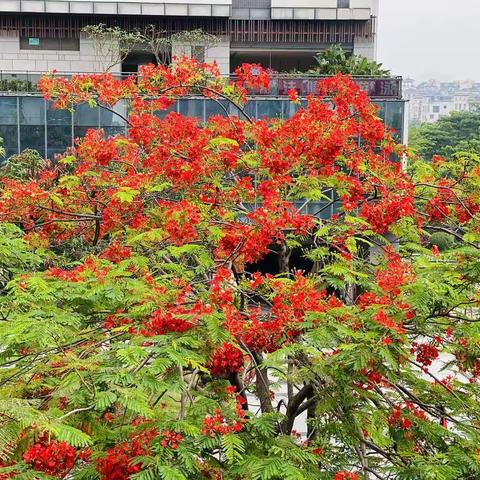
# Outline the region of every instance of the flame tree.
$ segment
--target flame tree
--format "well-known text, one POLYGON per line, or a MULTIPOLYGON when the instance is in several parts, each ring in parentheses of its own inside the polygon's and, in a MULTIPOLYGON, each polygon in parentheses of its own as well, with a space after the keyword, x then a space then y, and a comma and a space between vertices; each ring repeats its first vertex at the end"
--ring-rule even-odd
MULTIPOLYGON (((56 162, 37 162, 35 169, 7 166, 1 177, 0 416, 1 478, 29 478, 211 480, 359 479, 466 480, 479 478, 479 397, 480 351, 478 315, 480 272, 480 164, 477 156, 459 153, 453 161, 435 157, 431 163, 410 157, 406 170, 395 159, 408 154, 385 130, 366 94, 346 75, 320 81, 316 93, 288 120, 252 120, 245 111, 248 90, 268 89, 269 77, 259 65, 243 65, 232 82, 221 77, 216 66, 185 58, 172 66, 144 66, 139 77, 118 80, 107 74, 61 78, 47 76, 40 82, 44 95, 60 108, 73 108, 84 101, 110 110, 121 99, 129 102, 128 134, 108 137, 100 130, 91 130, 56 162), (199 95, 238 113, 211 117, 206 123, 174 113, 163 114, 180 96, 199 95), (295 432, 304 421, 306 432, 295 432), (334 216, 323 213, 335 206, 334 216)), ((289 101, 299 103, 295 90, 289 101)))

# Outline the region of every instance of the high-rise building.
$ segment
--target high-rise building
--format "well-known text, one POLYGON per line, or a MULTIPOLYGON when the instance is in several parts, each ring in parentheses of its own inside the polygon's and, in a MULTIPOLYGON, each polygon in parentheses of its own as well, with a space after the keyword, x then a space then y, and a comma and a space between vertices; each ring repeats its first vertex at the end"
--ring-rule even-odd
MULTIPOLYGON (((166 35, 199 28, 220 38, 219 43, 204 52, 205 59, 217 61, 223 73, 230 73, 238 65, 245 62, 256 62, 280 72, 308 70, 314 63, 313 56, 333 44, 340 44, 347 50, 374 59, 376 54, 376 23, 378 0, 1 0, 0 5, 0 71, 24 71, 39 72, 51 70, 85 72, 97 71, 101 62, 93 44, 82 31, 85 26, 101 23, 131 31, 142 31, 149 25, 154 25, 166 35)), ((114 67, 114 72, 131 71, 137 65, 153 59, 140 49, 114 67)))

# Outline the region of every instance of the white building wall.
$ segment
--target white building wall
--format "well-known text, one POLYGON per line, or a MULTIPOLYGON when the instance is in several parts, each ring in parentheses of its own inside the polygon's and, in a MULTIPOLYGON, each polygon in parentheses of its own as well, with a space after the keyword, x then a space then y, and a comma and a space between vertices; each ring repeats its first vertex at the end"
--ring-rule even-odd
POLYGON ((363 56, 371 60, 376 60, 377 54, 376 41, 373 39, 358 38, 354 40, 354 48, 353 52, 354 54, 363 56))
MULTIPOLYGON (((226 75, 230 74, 230 42, 228 38, 222 38, 218 45, 207 49, 205 53, 205 62, 211 62, 216 61, 219 67, 221 74, 226 75)), ((191 56, 191 45, 187 45, 179 43, 172 45, 172 56, 180 57, 183 56, 191 56)))
POLYGON ((207 50, 206 55, 206 61, 211 62, 216 61, 219 67, 220 71, 222 75, 228 75, 230 72, 230 41, 228 38, 224 38, 218 45, 207 50))
MULTIPOLYGON (((20 39, 18 33, 10 31, 11 32, 0 32, 0 70, 9 71, 49 72, 54 69, 60 72, 78 72, 80 73, 100 71, 104 69, 108 62, 102 61, 96 56, 94 46, 92 41, 82 36, 80 39, 80 51, 54 50, 24 50, 20 49, 20 39)), ((111 69, 112 72, 121 72, 121 65, 118 64, 111 69)))

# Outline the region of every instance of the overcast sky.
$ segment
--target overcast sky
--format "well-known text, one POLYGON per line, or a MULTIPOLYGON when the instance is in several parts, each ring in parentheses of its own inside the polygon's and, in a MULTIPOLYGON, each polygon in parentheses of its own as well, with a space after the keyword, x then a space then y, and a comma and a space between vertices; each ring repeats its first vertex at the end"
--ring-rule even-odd
POLYGON ((480 0, 380 0, 378 48, 378 60, 391 69, 393 73, 420 80, 434 78, 444 80, 467 79, 480 80, 480 0))

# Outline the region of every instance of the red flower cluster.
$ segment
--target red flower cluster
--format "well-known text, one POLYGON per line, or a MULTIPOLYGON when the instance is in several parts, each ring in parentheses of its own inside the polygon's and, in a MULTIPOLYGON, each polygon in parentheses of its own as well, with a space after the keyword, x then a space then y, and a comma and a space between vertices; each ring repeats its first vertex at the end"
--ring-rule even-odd
POLYGON ((416 353, 416 361, 425 366, 430 366, 434 360, 436 360, 439 356, 439 352, 437 347, 431 343, 419 344, 416 342, 412 342, 412 347, 409 351, 413 354, 416 353))
POLYGON ((350 472, 344 471, 340 471, 335 474, 334 480, 359 480, 359 478, 357 474, 350 472))
POLYGON ((238 79, 237 83, 241 86, 255 91, 261 90, 268 91, 270 86, 270 77, 266 70, 259 64, 242 64, 241 66, 237 67, 235 71, 235 75, 238 79))
POLYGON ((76 459, 76 452, 74 448, 64 441, 57 442, 56 440, 45 441, 41 440, 29 448, 23 455, 23 459, 26 463, 31 465, 33 469, 58 478, 64 478, 73 467, 76 459))
POLYGON ((363 203, 361 211, 361 216, 368 221, 371 226, 373 231, 380 234, 386 233, 393 224, 401 218, 414 215, 413 197, 407 194, 395 193, 386 193, 377 203, 363 203))
POLYGON ((168 332, 179 332, 181 333, 186 331, 193 327, 192 323, 186 321, 182 318, 178 317, 174 312, 168 311, 168 309, 160 309, 155 311, 154 311, 148 321, 144 323, 145 328, 140 329, 140 333, 145 336, 162 335, 168 332))
POLYGON ((399 406, 394 406, 393 412, 388 419, 389 425, 395 428, 400 428, 403 430, 408 430, 413 426, 412 421, 402 415, 403 411, 399 406))
POLYGON ((225 342, 222 346, 218 347, 213 353, 211 361, 208 367, 213 376, 222 376, 238 372, 242 369, 244 362, 244 355, 237 347, 225 342))
POLYGON ((130 247, 124 246, 119 242, 113 242, 104 250, 100 256, 101 258, 105 258, 113 263, 118 263, 123 260, 128 259, 131 255, 132 250, 130 247))
POLYGON ((445 203, 443 199, 437 196, 432 198, 427 202, 426 206, 426 210, 429 216, 429 221, 441 221, 445 218, 449 216, 450 212, 449 206, 445 203))
POLYGON ((102 480, 128 480, 132 474, 137 473, 142 469, 141 463, 131 463, 137 457, 150 454, 150 444, 153 439, 157 437, 157 430, 151 429, 136 435, 131 435, 129 442, 124 442, 108 450, 106 457, 99 459, 97 465, 97 470, 102 480))
POLYGON ((372 318, 379 324, 390 330, 397 332, 399 334, 403 334, 407 332, 403 327, 402 323, 398 323, 392 318, 387 315, 384 310, 379 310, 372 318))
POLYGON ((190 202, 184 200, 179 202, 162 202, 158 204, 169 210, 169 211, 165 225, 165 229, 170 237, 171 242, 180 245, 191 242, 197 239, 198 235, 196 227, 200 221, 200 212, 197 206, 190 202))
POLYGON ((384 292, 396 296, 400 293, 400 287, 406 283, 412 276, 410 266, 403 261, 398 253, 391 247, 390 247, 385 250, 385 255, 387 259, 387 264, 385 268, 376 272, 376 279, 379 286, 384 292))
POLYGON ((202 301, 197 301, 192 304, 189 300, 191 293, 191 287, 180 285, 182 287, 175 297, 173 301, 158 309, 153 312, 148 320, 144 321, 142 328, 138 331, 145 336, 163 335, 169 332, 184 332, 194 327, 203 315, 210 314, 213 310, 211 305, 203 303, 202 301))
POLYGON ((183 439, 183 436, 177 432, 174 431, 164 430, 162 432, 162 437, 163 437, 160 442, 160 443, 164 448, 169 447, 173 449, 177 449, 179 444, 183 439))
POLYGON ((226 435, 233 432, 240 432, 246 422, 246 414, 243 409, 243 405, 246 401, 242 396, 238 395, 236 397, 236 409, 237 419, 231 420, 229 421, 222 413, 220 408, 215 409, 214 415, 208 415, 204 418, 201 433, 214 438, 217 434, 226 435))

